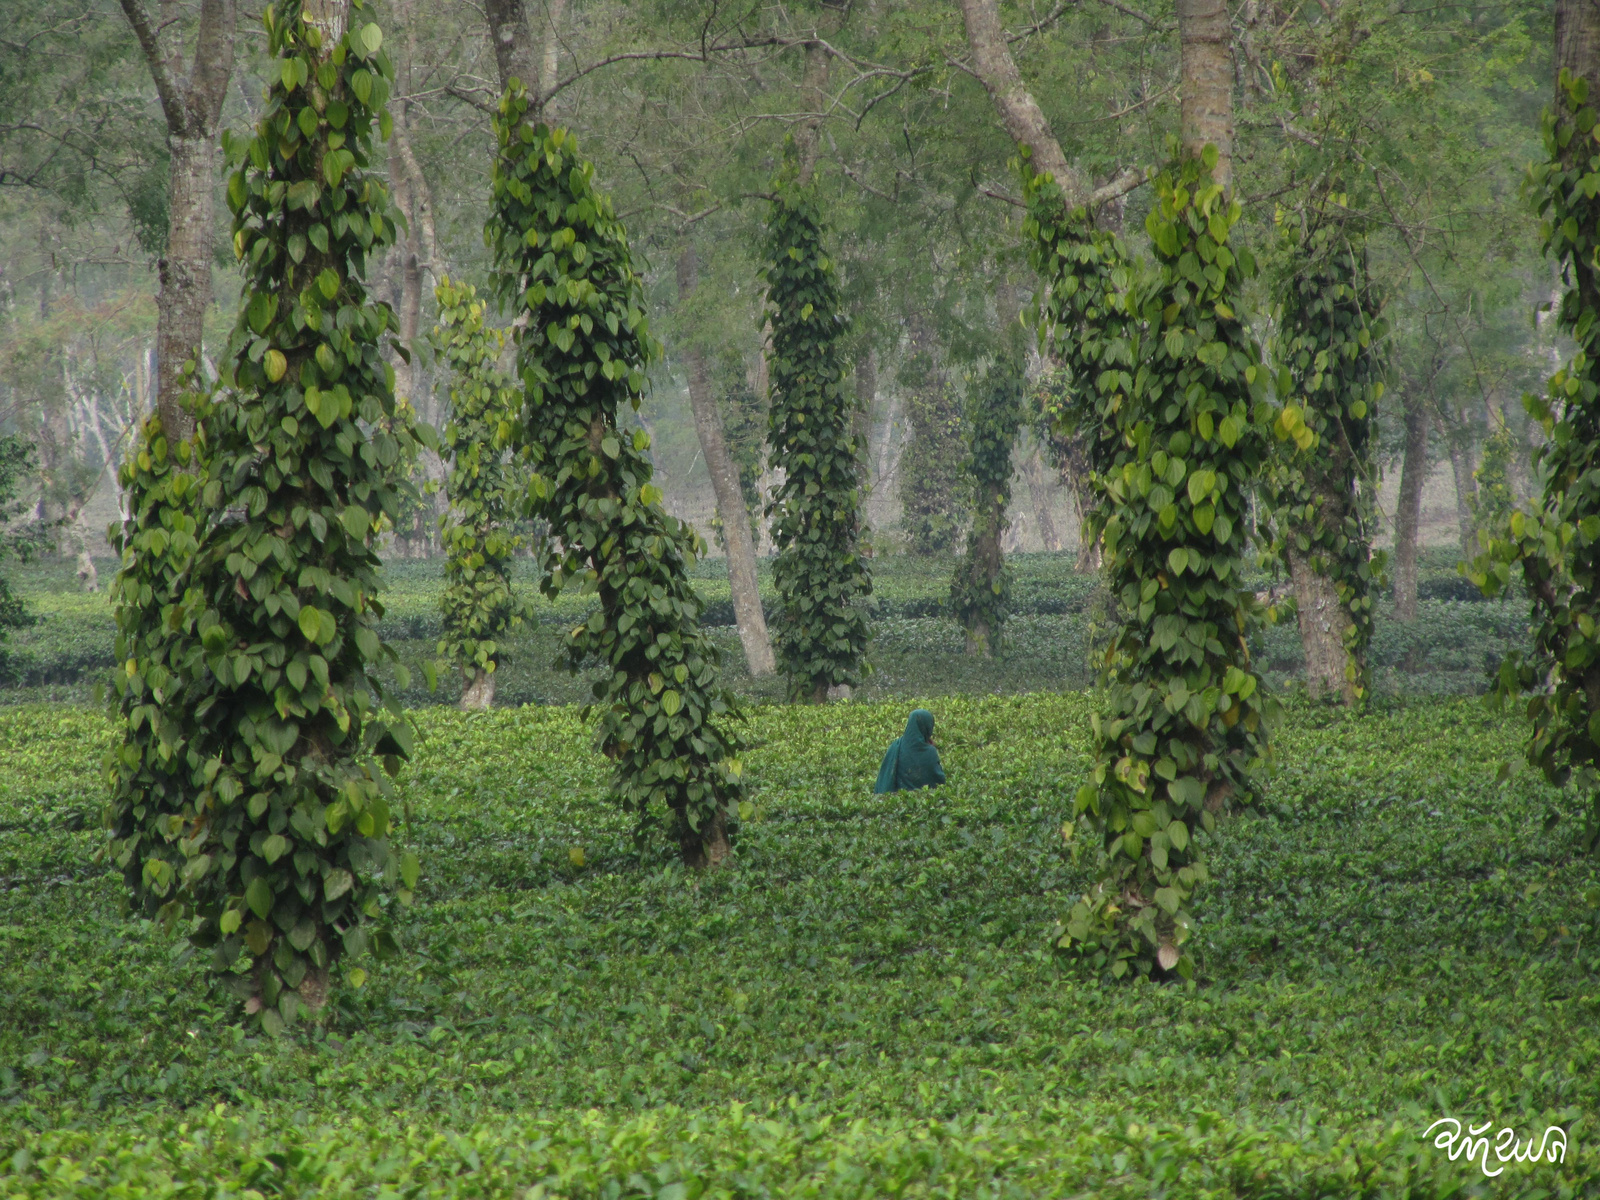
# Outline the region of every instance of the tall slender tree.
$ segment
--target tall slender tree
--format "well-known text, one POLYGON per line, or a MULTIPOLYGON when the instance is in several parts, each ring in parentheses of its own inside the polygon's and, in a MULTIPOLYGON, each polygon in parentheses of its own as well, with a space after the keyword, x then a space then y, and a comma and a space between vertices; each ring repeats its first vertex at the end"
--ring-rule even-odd
MULTIPOLYGON (((729 450, 708 367, 701 329, 690 327, 679 349, 686 369, 690 403, 698 439, 712 482, 727 562, 732 603, 749 673, 755 678, 772 675, 777 667, 759 593, 754 542, 740 471, 729 450)), ((693 302, 698 286, 698 259, 693 241, 686 241, 678 256, 676 273, 679 305, 694 324, 693 302)))
POLYGON ((192 430, 192 418, 180 401, 187 388, 183 366, 200 354, 205 313, 212 301, 212 265, 216 231, 213 198, 216 189, 219 122, 234 62, 236 0, 201 0, 191 61, 184 67, 184 23, 163 4, 161 22, 153 22, 143 0, 120 0, 156 87, 166 125, 169 162, 166 247, 159 261, 156 410, 166 434, 174 443, 192 430))
POLYGON ((336 962, 367 947, 394 948, 380 920, 388 893, 409 897, 419 865, 391 845, 390 774, 410 749, 409 722, 383 710, 375 530, 401 503, 395 469, 416 433, 399 415, 380 339, 398 329, 393 310, 368 296, 363 280, 369 256, 394 239, 394 209, 370 162, 392 76, 377 24, 350 25, 362 0, 280 0, 265 11, 266 30, 277 68, 256 135, 232 144, 240 162, 228 183, 235 247, 248 275, 215 402, 202 407, 199 471, 190 442, 173 443, 154 426, 129 475, 135 516, 119 589, 126 606, 162 612, 160 626, 142 616, 118 687, 130 733, 114 762, 112 852, 142 905, 197 918, 192 940, 212 949, 211 966, 271 1031, 324 1004, 336 962))
POLYGON ((688 580, 688 565, 701 548, 691 528, 664 512, 648 456, 649 434, 620 427, 624 406, 637 410, 646 370, 660 349, 651 336, 625 230, 567 131, 537 121, 528 90, 508 84, 496 125, 498 147, 488 239, 495 255, 500 296, 520 310, 515 335, 524 393, 519 440, 534 476, 530 491, 533 513, 549 522, 552 536, 543 543, 541 588, 553 599, 572 581, 599 600, 598 611, 568 637, 567 660, 574 670, 597 659, 606 671, 585 714, 597 717, 597 746, 613 763, 613 798, 638 818, 639 833, 662 823, 687 865, 718 866, 727 856, 742 794, 737 745, 727 725, 740 707, 719 680, 719 654, 698 623, 702 605, 688 580))

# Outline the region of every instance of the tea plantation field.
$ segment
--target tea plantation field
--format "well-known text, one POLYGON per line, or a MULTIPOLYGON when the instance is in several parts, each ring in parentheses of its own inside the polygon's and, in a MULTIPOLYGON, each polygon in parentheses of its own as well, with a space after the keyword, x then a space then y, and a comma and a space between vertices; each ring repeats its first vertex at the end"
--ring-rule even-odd
POLYGON ((402 778, 408 842, 425 864, 415 906, 391 912, 406 953, 339 989, 326 1025, 274 1040, 246 1033, 225 1004, 209 1002, 181 934, 122 916, 117 882, 94 859, 103 791, 96 773, 113 728, 96 710, 56 704, 0 708, 0 1196, 741 1197, 1600 1196, 1600 880, 1560 796, 1515 762, 1520 731, 1471 700, 1384 701, 1362 718, 1292 703, 1279 737, 1281 759, 1263 811, 1228 822, 1211 843, 1216 883, 1201 902, 1200 978, 1185 986, 1098 986, 1053 957, 1049 934, 1092 868, 1063 842, 1062 823, 1085 767, 1089 696, 1064 693, 930 699, 951 785, 936 792, 870 797, 878 755, 904 722, 905 702, 753 710, 747 768, 754 803, 730 870, 696 879, 664 857, 636 853, 624 818, 600 805, 603 772, 572 707, 523 707, 468 717, 436 706, 417 713, 427 739, 402 778), (1444 1115, 1534 1134, 1560 1122, 1570 1141, 1563 1164, 1510 1163, 1495 1180, 1425 1144, 1422 1131, 1444 1115))

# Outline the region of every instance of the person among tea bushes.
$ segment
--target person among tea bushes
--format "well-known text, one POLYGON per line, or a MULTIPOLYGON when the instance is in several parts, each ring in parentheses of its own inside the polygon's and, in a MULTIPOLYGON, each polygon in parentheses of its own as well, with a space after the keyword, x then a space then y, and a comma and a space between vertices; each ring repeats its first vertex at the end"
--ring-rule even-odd
POLYGON ((947 781, 933 742, 934 717, 930 711, 918 708, 910 714, 904 734, 892 742, 884 755, 874 788, 874 794, 941 786, 947 781))

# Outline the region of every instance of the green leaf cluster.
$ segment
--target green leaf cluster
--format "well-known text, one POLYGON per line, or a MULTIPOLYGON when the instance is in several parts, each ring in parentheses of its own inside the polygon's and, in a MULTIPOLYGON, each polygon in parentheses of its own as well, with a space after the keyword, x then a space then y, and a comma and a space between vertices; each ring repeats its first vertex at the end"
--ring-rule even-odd
POLYGON ((362 282, 369 254, 393 241, 396 215, 369 159, 393 73, 375 24, 350 29, 331 45, 294 2, 269 8, 264 22, 278 69, 253 138, 229 140, 234 246, 247 275, 218 390, 202 405, 196 443, 171 447, 153 426, 128 476, 135 512, 120 541, 125 563, 117 584, 124 668, 113 676, 126 737, 111 757, 110 851, 141 905, 192 920, 191 941, 210 950, 209 965, 272 1033, 323 1003, 334 966, 343 955, 396 948, 381 921, 390 892, 409 900, 419 864, 390 843, 393 791, 387 778, 411 752, 411 726, 394 705, 388 715, 374 671, 383 657, 374 531, 402 502, 397 472, 412 439, 428 433, 400 419, 380 338, 397 327, 389 306, 370 298, 362 282))
POLYGON ((638 821, 638 832, 663 821, 687 863, 715 862, 735 824, 742 788, 736 740, 727 726, 740 707, 720 681, 718 651, 698 623, 702 605, 687 576, 701 545, 693 530, 664 511, 647 452, 650 438, 641 428, 628 435, 618 424, 624 405, 637 409, 647 367, 659 352, 649 328, 625 230, 567 130, 530 122, 528 93, 516 85, 503 96, 495 123, 499 149, 493 180, 493 209, 485 233, 497 261, 500 295, 528 315, 516 338, 525 401, 515 437, 527 457, 533 514, 548 521, 551 535, 544 543, 542 589, 554 599, 571 581, 600 605, 568 638, 567 659, 573 670, 596 659, 607 671, 593 689, 598 746, 614 763, 612 794, 638 821))
POLYGON ((1091 781, 1076 794, 1075 811, 1103 836, 1100 877, 1070 911, 1057 944, 1112 976, 1194 970, 1184 945, 1191 932, 1190 896, 1209 874, 1197 840, 1228 802, 1252 799, 1251 771, 1267 753, 1265 700, 1246 645, 1260 608, 1242 579, 1250 537, 1249 501, 1268 445, 1261 352, 1236 313, 1244 280, 1256 270, 1252 256, 1228 245, 1241 209, 1210 176, 1213 151, 1164 171, 1154 182, 1156 202, 1145 223, 1156 257, 1148 271, 1128 270, 1113 239, 1088 232, 1080 215, 1062 232, 1059 203, 1034 179, 1031 230, 1048 284, 1046 322, 1089 343, 1074 359, 1077 386, 1091 399, 1078 418, 1095 417, 1096 483, 1103 490, 1105 570, 1120 616, 1104 665, 1104 710, 1094 718, 1096 758, 1091 781))
POLYGON ((1600 115, 1591 99, 1591 81, 1561 69, 1555 105, 1544 112, 1542 122, 1547 161, 1530 166, 1526 187, 1538 213, 1543 251, 1561 265, 1566 286, 1558 309, 1559 326, 1577 342, 1571 361, 1550 378, 1547 396, 1524 395, 1524 407, 1542 426, 1547 439, 1534 456, 1546 482, 1536 509, 1512 511, 1499 529, 1480 531, 1485 550, 1465 571, 1488 595, 1500 594, 1519 567, 1529 595, 1534 642, 1533 653, 1508 655, 1499 668, 1496 695, 1501 702, 1525 695, 1531 729, 1526 748, 1528 760, 1556 784, 1574 783, 1588 805, 1584 846, 1592 852, 1600 843, 1600 674, 1600 258, 1600 115))
POLYGON ((1280 449, 1265 474, 1263 490, 1274 532, 1268 556, 1303 555, 1311 570, 1333 582, 1342 615, 1347 677, 1359 701, 1369 693, 1368 651, 1373 635, 1376 592, 1384 586, 1385 554, 1371 550, 1378 489, 1375 436, 1378 404, 1384 393, 1388 336, 1381 291, 1369 273, 1366 237, 1358 222, 1330 199, 1304 224, 1287 221, 1281 236, 1276 334, 1267 349, 1279 371, 1276 382, 1280 406, 1273 425, 1280 449))
POLYGON ((777 550, 772 572, 781 603, 774 625, 775 649, 792 698, 823 703, 830 687, 859 685, 871 629, 859 600, 871 594, 871 577, 861 553, 859 450, 852 428, 853 397, 846 383, 840 340, 847 329, 834 263, 826 253, 816 193, 782 178, 769 215, 762 273, 772 333, 768 442, 770 464, 785 474, 767 509, 777 550))
POLYGON ((485 306, 472 286, 444 278, 434 290, 440 317, 431 337, 439 360, 452 370, 449 416, 442 431, 441 446, 450 463, 446 484, 450 508, 440 521, 446 553, 446 586, 441 599, 442 623, 438 654, 470 675, 474 668, 493 673, 504 655, 504 639, 525 619, 526 605, 514 599, 511 586, 512 561, 523 540, 513 525, 526 485, 514 456, 514 429, 520 414, 521 394, 497 365, 506 343, 504 331, 485 325, 485 306))

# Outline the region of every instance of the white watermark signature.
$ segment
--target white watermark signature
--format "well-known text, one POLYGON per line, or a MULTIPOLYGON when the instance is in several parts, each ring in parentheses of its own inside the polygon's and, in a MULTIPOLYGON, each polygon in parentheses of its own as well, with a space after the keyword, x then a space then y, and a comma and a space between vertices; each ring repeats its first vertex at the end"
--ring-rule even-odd
POLYGON ((1564 1162, 1567 1140, 1565 1131, 1556 1126, 1547 1127, 1536 1148, 1531 1134, 1523 1143, 1510 1126, 1502 1127, 1494 1136, 1492 1150, 1499 1165, 1491 1171, 1489 1164, 1491 1141, 1487 1134, 1493 1124, 1491 1120, 1476 1128, 1468 1128, 1463 1136, 1461 1121, 1447 1117, 1434 1122, 1424 1133, 1425 1138, 1440 1126, 1448 1126, 1435 1136, 1434 1147, 1445 1150, 1452 1162, 1464 1155, 1468 1162, 1478 1160, 1484 1176, 1495 1177, 1503 1172, 1507 1163, 1564 1162))

